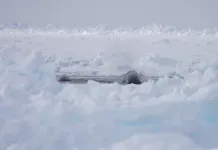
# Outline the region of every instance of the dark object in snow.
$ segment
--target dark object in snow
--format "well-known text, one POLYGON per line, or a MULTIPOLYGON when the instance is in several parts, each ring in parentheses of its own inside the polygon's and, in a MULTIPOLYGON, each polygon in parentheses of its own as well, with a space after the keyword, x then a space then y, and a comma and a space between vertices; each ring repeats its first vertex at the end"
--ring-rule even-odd
POLYGON ((135 71, 131 71, 127 72, 127 73, 123 75, 121 80, 122 84, 141 84, 142 82, 140 79, 140 78, 139 74, 135 71))
MULTIPOLYGON (((141 84, 150 80, 157 82, 160 78, 164 78, 164 76, 153 76, 141 75, 135 71, 133 69, 132 71, 128 71, 128 72, 120 76, 98 76, 92 75, 94 76, 86 75, 74 75, 70 73, 62 72, 62 73, 60 72, 56 74, 56 78, 58 82, 63 83, 81 84, 85 84, 89 82, 90 80, 101 83, 116 83, 124 85, 131 84, 141 84)), ((176 76, 180 78, 184 78, 174 73, 167 76, 167 78, 172 78, 176 76)))

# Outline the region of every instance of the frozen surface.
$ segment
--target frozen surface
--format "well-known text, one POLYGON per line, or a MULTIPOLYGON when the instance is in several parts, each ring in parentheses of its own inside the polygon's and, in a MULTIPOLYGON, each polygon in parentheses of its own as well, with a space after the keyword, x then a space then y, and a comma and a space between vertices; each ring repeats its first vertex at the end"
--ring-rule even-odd
POLYGON ((218 149, 218 63, 217 55, 218 51, 218 33, 216 29, 200 31, 168 29, 154 26, 154 27, 135 30, 108 30, 100 29, 74 30, 68 31, 64 30, 12 29, 2 27, 0 31, 0 150, 6 150, 134 150, 213 150, 218 149), (134 69, 139 72, 155 75, 164 75, 173 71, 183 75, 185 79, 176 78, 172 79, 165 78, 155 83, 151 81, 140 85, 131 85, 123 86, 116 84, 105 85, 93 82, 83 85, 60 84, 55 81, 55 72, 58 68, 63 71, 81 71, 87 74, 119 74, 134 69))

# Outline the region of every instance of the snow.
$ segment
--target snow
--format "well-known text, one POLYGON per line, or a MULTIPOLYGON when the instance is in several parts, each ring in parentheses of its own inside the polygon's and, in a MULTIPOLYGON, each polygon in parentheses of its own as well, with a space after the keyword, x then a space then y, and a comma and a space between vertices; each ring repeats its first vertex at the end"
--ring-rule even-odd
POLYGON ((47 30, 29 28, 21 29, 3 27, 0 31, 0 150, 7 150, 99 150, 131 150, 135 149, 142 150, 180 150, 184 149, 191 150, 207 150, 218 149, 217 139, 218 135, 218 81, 218 63, 217 59, 218 49, 218 32, 207 30, 197 31, 162 28, 154 26, 153 28, 145 28, 134 30, 109 30, 103 29, 65 30, 61 29, 47 30), (100 84, 95 82, 90 82, 84 85, 60 84, 55 80, 55 70, 64 71, 72 71, 83 72, 87 74, 120 74, 132 69, 142 73, 153 75, 164 75, 175 72, 185 77, 184 78, 162 79, 157 82, 150 81, 139 85, 100 84))

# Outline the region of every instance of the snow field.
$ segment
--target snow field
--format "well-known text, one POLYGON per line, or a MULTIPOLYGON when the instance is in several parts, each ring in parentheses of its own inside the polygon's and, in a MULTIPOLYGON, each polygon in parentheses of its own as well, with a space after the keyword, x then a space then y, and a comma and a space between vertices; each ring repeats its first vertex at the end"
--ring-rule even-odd
POLYGON ((218 93, 218 63, 217 58, 218 42, 217 33, 206 35, 204 31, 197 33, 190 31, 185 32, 179 31, 172 31, 166 32, 148 29, 140 32, 128 31, 124 32, 118 31, 101 31, 97 32, 91 31, 69 32, 32 30, 27 32, 22 30, 6 29, 0 31, 0 149, 5 150, 57 150, 61 149, 70 150, 95 150, 100 149, 109 150, 130 150, 134 149, 145 150, 181 150, 185 149, 210 150, 217 148, 218 128, 218 93), (131 85, 123 86, 116 84, 105 85, 93 82, 84 85, 58 84, 55 79, 55 71, 58 67, 62 71, 81 71, 87 74, 120 74, 132 69, 142 73, 153 75, 164 75, 168 73, 177 72, 185 79, 176 78, 170 79, 164 78, 157 82, 150 81, 140 85, 131 85))

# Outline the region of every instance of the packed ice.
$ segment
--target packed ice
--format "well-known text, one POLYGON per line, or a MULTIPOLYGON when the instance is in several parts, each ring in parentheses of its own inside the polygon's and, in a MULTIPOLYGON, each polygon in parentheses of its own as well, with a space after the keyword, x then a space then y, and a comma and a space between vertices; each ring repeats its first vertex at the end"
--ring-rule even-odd
POLYGON ((184 30, 156 27, 151 27, 134 30, 114 30, 100 29, 68 30, 61 29, 47 30, 28 28, 8 28, 1 26, 0 31, 0 150, 7 150, 137 150, 213 150, 218 149, 218 61, 218 32, 214 29, 213 31, 207 30, 197 31, 188 29, 184 30), (175 72, 185 78, 163 78, 156 82, 150 81, 137 85, 102 84, 92 81, 85 84, 62 84, 57 82, 55 75, 56 70, 67 72, 79 72, 94 75, 118 75, 131 70, 150 75, 164 75, 175 72))

